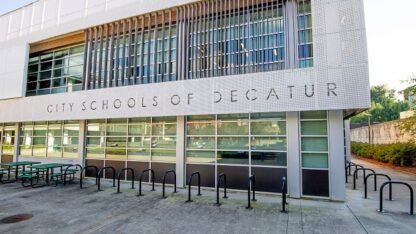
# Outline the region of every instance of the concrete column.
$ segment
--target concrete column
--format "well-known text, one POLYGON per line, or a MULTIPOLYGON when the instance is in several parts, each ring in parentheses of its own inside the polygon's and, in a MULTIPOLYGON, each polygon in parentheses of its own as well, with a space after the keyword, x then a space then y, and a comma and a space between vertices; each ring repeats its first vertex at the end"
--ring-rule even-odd
POLYGON ((285 15, 285 20, 287 33, 285 33, 285 38, 287 47, 286 48, 286 59, 285 63, 286 65, 286 69, 292 69, 297 67, 297 57, 298 59, 297 49, 297 5, 296 1, 290 0, 288 0, 285 5, 284 3, 285 15))
POLYGON ((183 116, 178 116, 177 119, 176 150, 176 166, 177 186, 180 187, 184 187, 185 183, 185 117, 183 116))
POLYGON ((15 137, 14 148, 15 148, 13 156, 13 161, 16 162, 19 160, 20 150, 19 146, 20 138, 20 128, 21 124, 20 123, 16 123, 15 126, 15 137))
POLYGON ((348 120, 344 120, 344 125, 345 143, 345 154, 346 160, 351 161, 351 142, 350 125, 350 121, 348 120))
POLYGON ((78 160, 80 165, 84 167, 85 166, 86 144, 86 122, 85 120, 80 120, 79 125, 79 135, 78 160))
POLYGON ((288 194, 293 198, 300 198, 301 194, 301 186, 300 182, 301 180, 300 176, 301 170, 301 166, 300 162, 301 162, 300 150, 299 121, 299 117, 298 112, 288 112, 287 115, 287 172, 288 190, 288 194))
POLYGON ((344 136, 343 127, 344 129, 343 112, 340 110, 336 110, 332 111, 328 111, 329 134, 329 151, 330 187, 330 191, 331 199, 337 201, 345 201, 346 194, 345 185, 345 175, 344 152, 344 136))

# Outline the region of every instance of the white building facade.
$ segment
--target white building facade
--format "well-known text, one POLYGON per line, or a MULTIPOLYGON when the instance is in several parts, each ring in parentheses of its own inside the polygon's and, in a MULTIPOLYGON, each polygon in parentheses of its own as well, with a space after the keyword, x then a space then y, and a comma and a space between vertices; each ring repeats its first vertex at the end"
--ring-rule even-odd
POLYGON ((186 0, 154 1, 134 0, 41 0, 0 17, 0 128, 2 161, 21 160, 54 161, 113 167, 118 170, 127 167, 140 171, 150 168, 155 170, 157 182, 167 169, 176 169, 177 183, 182 187, 192 171, 200 171, 203 187, 215 187, 219 173, 226 173, 230 189, 245 189, 249 175, 255 175, 257 189, 265 192, 280 193, 282 177, 288 178, 288 192, 291 197, 314 197, 345 201, 344 168, 347 147, 344 138, 344 119, 358 111, 370 107, 368 64, 363 5, 361 0, 229 0, 200 1, 186 0))

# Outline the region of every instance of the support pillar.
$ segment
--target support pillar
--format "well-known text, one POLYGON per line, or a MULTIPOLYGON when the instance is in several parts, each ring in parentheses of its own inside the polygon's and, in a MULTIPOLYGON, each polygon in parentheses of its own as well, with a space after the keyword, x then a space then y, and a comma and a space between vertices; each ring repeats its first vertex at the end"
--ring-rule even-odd
POLYGON ((329 131, 329 157, 330 179, 330 191, 331 199, 337 201, 345 201, 346 196, 345 183, 344 145, 344 127, 343 114, 342 110, 334 110, 328 111, 329 131))
POLYGON ((177 186, 180 187, 184 187, 185 185, 185 120, 186 116, 178 116, 177 118, 177 122, 176 143, 176 178, 177 186))
POLYGON ((293 198, 300 198, 301 194, 301 177, 300 179, 301 169, 300 145, 299 126, 299 116, 298 112, 287 112, 287 172, 288 194, 293 198))

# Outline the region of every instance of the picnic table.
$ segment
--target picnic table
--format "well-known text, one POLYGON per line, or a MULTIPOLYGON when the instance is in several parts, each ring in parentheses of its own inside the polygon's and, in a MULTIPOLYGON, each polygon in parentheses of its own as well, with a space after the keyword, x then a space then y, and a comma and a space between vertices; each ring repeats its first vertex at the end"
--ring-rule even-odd
POLYGON ((19 167, 22 167, 22 170, 24 173, 26 165, 27 166, 32 166, 36 164, 40 164, 42 162, 30 161, 20 161, 20 162, 2 163, 0 165, 3 166, 8 167, 8 182, 10 182, 10 173, 12 168, 14 167, 15 169, 15 181, 16 179, 17 181, 19 172, 18 174, 19 167))
POLYGON ((50 171, 52 175, 55 168, 60 168, 62 174, 62 168, 65 166, 70 166, 71 164, 53 163, 47 163, 45 164, 39 164, 31 166, 31 170, 36 169, 34 170, 41 171, 46 171, 46 179, 45 181, 47 185, 49 182, 50 173, 49 173, 50 171))

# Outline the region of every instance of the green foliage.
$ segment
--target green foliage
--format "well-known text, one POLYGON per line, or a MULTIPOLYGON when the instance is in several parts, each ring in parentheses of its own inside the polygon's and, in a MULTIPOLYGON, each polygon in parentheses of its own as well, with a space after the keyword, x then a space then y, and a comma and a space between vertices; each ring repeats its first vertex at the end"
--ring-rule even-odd
POLYGON ((404 90, 403 91, 404 99, 407 100, 408 100, 408 97, 411 96, 416 96, 416 85, 409 87, 404 90))
POLYGON ((371 108, 367 111, 355 116, 351 119, 351 123, 355 124, 366 123, 368 122, 368 114, 370 114, 371 122, 377 122, 379 123, 399 119, 400 115, 400 112, 404 111, 409 110, 409 105, 407 101, 400 101, 395 98, 395 90, 389 89, 384 84, 379 86, 373 86, 371 89, 371 99, 372 101, 371 108))
POLYGON ((416 114, 415 114, 411 117, 407 118, 400 121, 398 125, 399 129, 403 132, 407 132, 408 133, 416 138, 416 114))
POLYGON ((413 143, 406 143, 384 144, 372 144, 355 142, 351 142, 351 150, 355 155, 360 156, 366 158, 374 159, 382 162, 389 163, 399 166, 413 166, 416 161, 416 145, 413 143))

